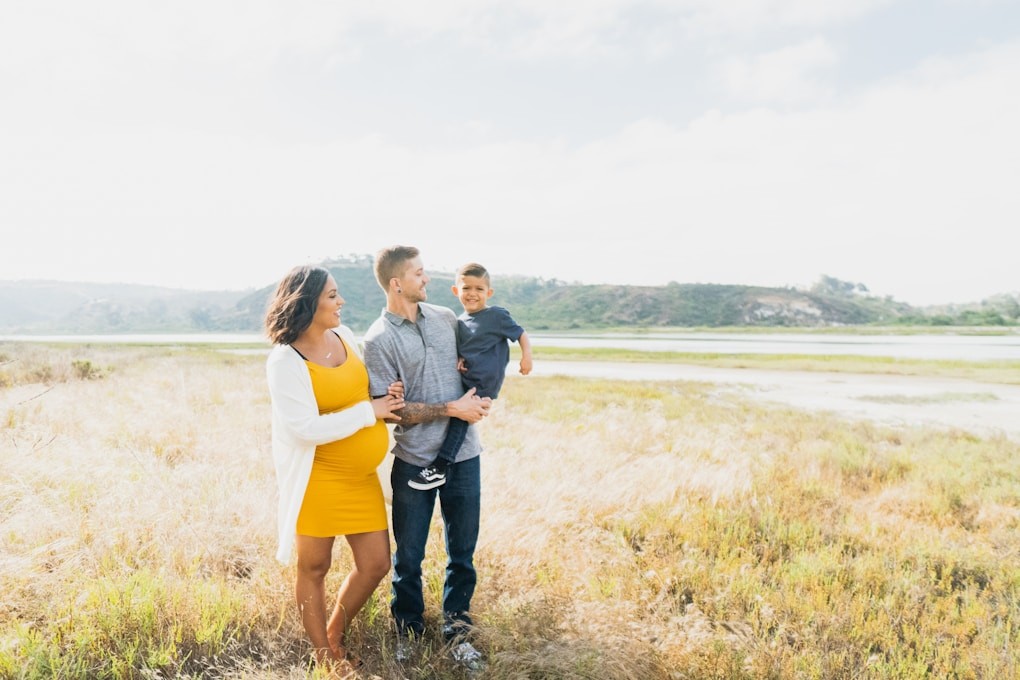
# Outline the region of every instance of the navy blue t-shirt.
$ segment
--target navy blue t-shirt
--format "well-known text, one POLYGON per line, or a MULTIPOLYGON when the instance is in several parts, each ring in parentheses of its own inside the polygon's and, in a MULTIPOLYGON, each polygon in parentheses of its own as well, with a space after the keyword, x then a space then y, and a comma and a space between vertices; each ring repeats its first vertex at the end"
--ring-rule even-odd
POLYGON ((485 308, 474 314, 463 313, 458 319, 458 353, 465 361, 467 372, 461 375, 466 388, 475 387, 477 396, 484 397, 497 398, 505 376, 505 370, 509 360, 509 341, 516 342, 524 332, 524 328, 517 324, 505 308, 494 306, 485 308))

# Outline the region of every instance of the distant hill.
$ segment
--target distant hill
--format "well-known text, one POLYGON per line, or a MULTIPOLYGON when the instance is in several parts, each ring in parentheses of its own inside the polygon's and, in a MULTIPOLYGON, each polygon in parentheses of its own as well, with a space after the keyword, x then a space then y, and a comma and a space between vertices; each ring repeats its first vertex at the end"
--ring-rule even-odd
MULTIPOLYGON (((507 306, 527 329, 552 331, 625 327, 702 327, 757 326, 810 327, 904 323, 928 325, 1016 325, 1020 316, 1020 299, 1015 295, 1001 295, 976 304, 915 308, 887 297, 869 296, 865 286, 823 276, 811 290, 734 285, 670 283, 664 286, 583 285, 533 277, 509 276, 495 278, 493 304, 507 306)), ((248 291, 188 291, 140 285, 72 283, 47 281, 0 281, 0 334, 192 332, 260 332, 265 308, 276 283, 248 291)), ((371 255, 346 257, 322 263, 333 273, 347 302, 343 313, 344 323, 362 333, 379 314, 386 301, 373 275, 371 255)), ((430 273, 429 301, 461 312, 458 302, 450 291, 453 273, 430 273)))
POLYGON ((0 333, 95 333, 162 332, 221 330, 227 327, 248 330, 251 321, 235 319, 232 312, 238 300, 248 294, 243 292, 191 291, 140 285, 39 281, 0 281, 0 333))

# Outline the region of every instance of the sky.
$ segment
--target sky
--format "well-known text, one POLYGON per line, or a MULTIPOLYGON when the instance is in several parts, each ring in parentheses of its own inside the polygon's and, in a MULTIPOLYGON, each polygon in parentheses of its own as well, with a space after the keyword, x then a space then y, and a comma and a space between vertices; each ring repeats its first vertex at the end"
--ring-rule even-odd
POLYGON ((292 267, 400 244, 419 246, 427 270, 451 271, 466 261, 481 261, 495 276, 517 274, 571 282, 658 285, 674 282, 808 287, 824 275, 866 285, 871 293, 918 305, 976 301, 997 293, 1020 293, 1020 3, 1012 0, 418 0, 358 2, 0 0, 0 279, 139 283, 201 290, 246 289, 272 285, 292 267))

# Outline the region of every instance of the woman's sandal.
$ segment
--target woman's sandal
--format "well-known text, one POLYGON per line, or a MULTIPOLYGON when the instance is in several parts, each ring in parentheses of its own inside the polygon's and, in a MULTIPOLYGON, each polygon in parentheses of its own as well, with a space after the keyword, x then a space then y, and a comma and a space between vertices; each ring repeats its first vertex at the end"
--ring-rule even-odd
POLYGON ((351 680, 358 671, 358 669, 345 659, 333 659, 324 663, 325 677, 329 680, 351 680))
POLYGON ((348 625, 348 621, 346 609, 343 604, 338 602, 340 608, 343 616, 343 623, 341 636, 338 642, 338 648, 345 650, 342 659, 349 665, 352 670, 357 670, 361 668, 363 664, 360 658, 350 652, 344 644, 347 635, 348 625))

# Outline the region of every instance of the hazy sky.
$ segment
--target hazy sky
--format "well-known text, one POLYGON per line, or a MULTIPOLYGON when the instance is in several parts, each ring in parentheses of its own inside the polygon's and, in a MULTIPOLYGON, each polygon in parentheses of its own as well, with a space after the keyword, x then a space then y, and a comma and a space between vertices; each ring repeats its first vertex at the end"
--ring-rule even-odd
POLYGON ((292 266, 399 243, 420 246, 427 268, 451 270, 464 261, 478 260, 494 271, 592 283, 664 284, 670 281, 808 286, 823 274, 866 284, 873 292, 916 304, 974 301, 999 292, 1020 292, 1020 3, 1010 0, 406 0, 395 2, 0 1, 0 278, 146 283, 191 288, 247 288, 272 284, 292 266))

